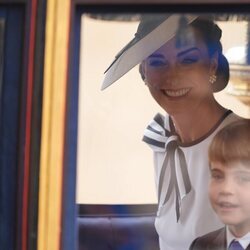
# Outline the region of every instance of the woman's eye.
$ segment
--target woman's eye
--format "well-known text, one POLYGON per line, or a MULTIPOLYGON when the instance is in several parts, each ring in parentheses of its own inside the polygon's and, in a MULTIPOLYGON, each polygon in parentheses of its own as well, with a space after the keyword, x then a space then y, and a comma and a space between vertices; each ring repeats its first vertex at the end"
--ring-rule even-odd
POLYGON ((166 65, 166 62, 165 62, 161 60, 150 60, 149 62, 148 60, 148 65, 152 67, 161 67, 166 65))
POLYGON ((197 62, 198 60, 198 58, 194 57, 187 57, 182 59, 179 61, 183 64, 192 64, 197 62))

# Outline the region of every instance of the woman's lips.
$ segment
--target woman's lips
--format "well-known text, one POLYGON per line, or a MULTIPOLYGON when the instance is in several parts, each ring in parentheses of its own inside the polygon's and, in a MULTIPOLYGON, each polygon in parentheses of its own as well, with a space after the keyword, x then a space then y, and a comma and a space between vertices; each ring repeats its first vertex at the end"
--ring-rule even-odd
POLYGON ((162 90, 166 96, 167 95, 169 97, 181 97, 186 95, 190 90, 190 88, 182 88, 184 89, 172 90, 162 90))

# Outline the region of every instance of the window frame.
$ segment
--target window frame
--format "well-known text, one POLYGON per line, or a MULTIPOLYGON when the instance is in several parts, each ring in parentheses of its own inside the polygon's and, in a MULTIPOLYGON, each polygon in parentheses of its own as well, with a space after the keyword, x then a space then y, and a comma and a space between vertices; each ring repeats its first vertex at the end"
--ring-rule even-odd
POLYGON ((125 12, 132 12, 136 13, 141 12, 161 12, 165 9, 169 12, 204 12, 208 9, 212 12, 238 12, 243 13, 250 12, 250 6, 247 0, 231 1, 233 0, 159 0, 155 1, 151 0, 141 0, 136 2, 136 4, 131 0, 112 0, 108 1, 104 0, 72 0, 71 4, 69 46, 67 92, 66 103, 64 143, 63 185, 62 214, 62 232, 61 245, 64 250, 77 246, 77 236, 76 219, 79 213, 79 209, 75 203, 75 196, 76 192, 75 188, 76 180, 76 162, 77 140, 77 123, 78 101, 78 82, 79 50, 80 16, 85 13, 125 12))

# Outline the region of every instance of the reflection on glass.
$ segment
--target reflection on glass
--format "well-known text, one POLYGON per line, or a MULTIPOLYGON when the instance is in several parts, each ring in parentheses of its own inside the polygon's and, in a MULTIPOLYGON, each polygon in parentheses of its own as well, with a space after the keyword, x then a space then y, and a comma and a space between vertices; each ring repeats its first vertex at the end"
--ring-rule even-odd
MULTIPOLYGON (((135 204, 156 203, 157 201, 154 178, 152 151, 141 141, 145 126, 157 112, 164 113, 163 109, 154 101, 145 85, 142 81, 137 66, 127 73, 109 88, 104 91, 100 91, 104 76, 104 72, 113 60, 115 56, 134 36, 140 15, 118 15, 106 14, 105 16, 96 14, 92 15, 82 15, 80 74, 78 152, 77 166, 78 170, 77 181, 77 202, 81 204, 135 204)), ((246 21, 248 17, 233 15, 217 15, 216 19, 223 31, 222 42, 225 51, 234 46, 242 46, 245 42, 246 21), (234 31, 237 35, 231 36, 234 31)), ((215 94, 216 99, 225 107, 244 117, 249 115, 248 108, 244 106, 235 98, 226 94, 225 90, 215 94)))
POLYGON ((84 15, 82 19, 81 46, 80 75, 78 151, 77 198, 77 203, 94 204, 125 204, 156 203, 156 197, 154 179, 152 155, 149 148, 141 141, 143 132, 145 125, 154 113, 158 112, 159 108, 150 97, 146 87, 141 81, 137 66, 131 72, 120 79, 119 84, 112 86, 112 89, 101 91, 101 87, 104 77, 104 72, 114 58, 117 53, 133 36, 139 21, 131 21, 125 22, 94 19, 84 15))

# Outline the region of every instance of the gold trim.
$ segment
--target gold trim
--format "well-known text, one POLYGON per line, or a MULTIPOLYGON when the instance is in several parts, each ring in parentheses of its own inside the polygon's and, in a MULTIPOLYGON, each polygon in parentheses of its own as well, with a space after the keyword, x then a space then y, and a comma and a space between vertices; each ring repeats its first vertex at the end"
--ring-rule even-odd
POLYGON ((38 231, 38 250, 59 250, 60 246, 61 218, 62 190, 63 164, 63 151, 64 141, 66 93, 67 73, 68 51, 70 16, 70 0, 48 0, 47 3, 45 53, 44 80, 43 105, 42 122, 42 134, 40 167, 39 200, 38 231))

